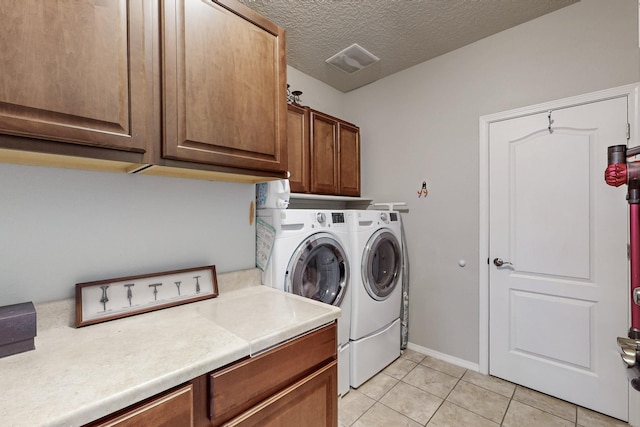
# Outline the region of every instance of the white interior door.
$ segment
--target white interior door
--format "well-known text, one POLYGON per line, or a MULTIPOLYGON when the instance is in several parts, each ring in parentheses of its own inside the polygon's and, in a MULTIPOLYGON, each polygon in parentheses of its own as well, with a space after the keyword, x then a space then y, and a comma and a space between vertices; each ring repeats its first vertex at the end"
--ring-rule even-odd
POLYGON ((550 133, 548 115, 544 113, 493 123, 489 127, 490 197, 489 277, 490 283, 490 343, 489 368, 490 374, 624 420, 628 419, 628 391, 626 373, 621 364, 615 337, 627 335, 627 205, 625 199, 626 187, 614 188, 606 185, 603 176, 607 163, 607 146, 626 143, 627 97, 622 97, 554 111, 550 133), (496 267, 493 262, 496 257, 513 264, 496 267))

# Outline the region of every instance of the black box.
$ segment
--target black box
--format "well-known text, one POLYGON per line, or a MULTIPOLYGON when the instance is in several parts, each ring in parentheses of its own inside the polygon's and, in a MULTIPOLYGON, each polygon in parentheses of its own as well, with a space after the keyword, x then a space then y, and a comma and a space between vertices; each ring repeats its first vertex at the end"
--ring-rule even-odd
POLYGON ((0 307, 0 358, 35 349, 34 340, 37 331, 36 324, 36 313, 35 308, 32 302, 22 303, 0 307))

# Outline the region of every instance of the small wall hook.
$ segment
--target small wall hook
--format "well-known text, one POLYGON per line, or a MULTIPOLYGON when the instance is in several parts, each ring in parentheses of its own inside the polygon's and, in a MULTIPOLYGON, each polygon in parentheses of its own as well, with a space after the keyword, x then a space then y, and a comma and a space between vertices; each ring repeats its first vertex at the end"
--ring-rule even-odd
POLYGON ((417 191, 418 197, 419 198, 423 196, 427 198, 428 192, 426 184, 426 181, 423 181, 421 189, 417 191))

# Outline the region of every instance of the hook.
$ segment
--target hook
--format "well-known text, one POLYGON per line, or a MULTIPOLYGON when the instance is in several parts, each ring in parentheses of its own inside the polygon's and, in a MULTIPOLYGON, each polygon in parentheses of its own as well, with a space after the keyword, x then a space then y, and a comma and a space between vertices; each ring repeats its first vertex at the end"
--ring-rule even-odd
POLYGON ((426 196, 427 198, 428 192, 426 184, 426 181, 423 181, 421 189, 417 191, 418 197, 419 198, 423 196, 423 194, 425 198, 426 196))
POLYGON ((553 132, 553 128, 552 130, 551 126, 554 122, 554 121, 551 117, 553 111, 551 110, 549 110, 548 113, 548 123, 549 121, 548 130, 551 135, 553 132))

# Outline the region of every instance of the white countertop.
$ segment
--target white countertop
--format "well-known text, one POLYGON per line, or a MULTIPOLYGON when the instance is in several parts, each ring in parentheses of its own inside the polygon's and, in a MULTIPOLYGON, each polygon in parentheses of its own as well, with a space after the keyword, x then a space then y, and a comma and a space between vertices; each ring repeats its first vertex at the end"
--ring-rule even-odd
POLYGON ((80 426, 244 357, 255 354, 335 320, 341 314, 338 308, 256 284, 260 277, 252 269, 242 273, 229 273, 230 280, 218 275, 220 295, 216 298, 76 329, 74 325, 74 300, 36 305, 38 332, 35 342, 36 350, 0 359, 0 423, 3 427, 16 426, 80 426))

